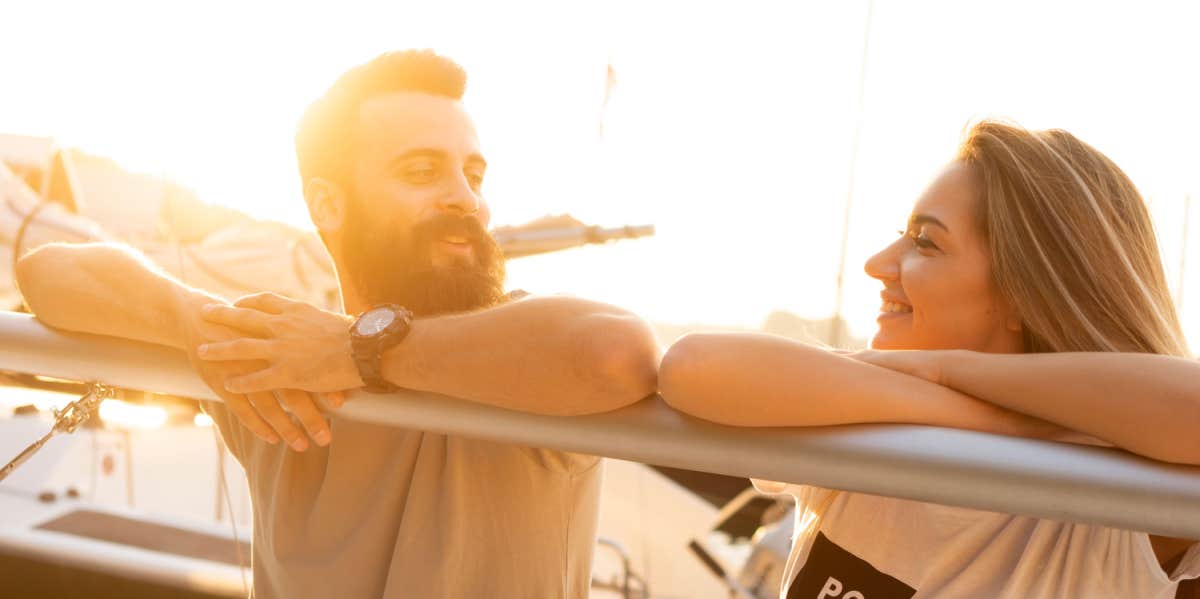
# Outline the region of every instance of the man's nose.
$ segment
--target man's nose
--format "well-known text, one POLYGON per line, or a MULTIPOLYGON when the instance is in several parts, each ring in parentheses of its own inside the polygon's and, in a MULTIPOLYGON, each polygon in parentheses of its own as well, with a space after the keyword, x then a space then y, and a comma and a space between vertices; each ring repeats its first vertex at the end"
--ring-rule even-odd
POLYGON ((459 176, 445 194, 440 199, 438 207, 442 210, 467 215, 473 215, 480 212, 481 200, 463 176, 459 176))

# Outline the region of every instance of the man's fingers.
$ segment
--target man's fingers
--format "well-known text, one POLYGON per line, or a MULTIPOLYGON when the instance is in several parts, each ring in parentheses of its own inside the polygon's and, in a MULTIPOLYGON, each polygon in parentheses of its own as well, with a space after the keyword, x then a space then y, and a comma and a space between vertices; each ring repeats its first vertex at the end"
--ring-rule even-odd
POLYGON ((269 368, 237 377, 232 377, 225 380, 225 387, 228 392, 248 394, 268 391, 287 387, 277 381, 277 373, 273 368, 269 368))
POLYGON ((235 301, 234 305, 238 307, 251 309, 273 314, 281 314, 286 308, 295 303, 294 301, 270 292, 263 292, 242 297, 235 301))
POLYGON ((341 391, 325 392, 321 394, 324 398, 327 404, 334 408, 339 408, 343 406, 346 400, 344 392, 341 391))
POLYGON ((201 345, 197 348, 197 356, 203 360, 212 361, 268 360, 273 356, 270 342, 262 339, 243 338, 229 341, 208 343, 201 345))
POLYGON ((278 443, 279 437, 270 426, 253 407, 245 396, 238 394, 221 393, 227 407, 244 426, 257 436, 267 442, 273 444, 278 443))
POLYGON ((256 335, 267 336, 271 335, 267 324, 272 315, 253 309, 235 307, 216 303, 205 305, 202 311, 202 318, 209 322, 234 328, 256 335))
POLYGON ((294 451, 305 451, 308 447, 308 443, 299 427, 294 424, 288 414, 284 411, 274 393, 268 392, 247 393, 248 399, 255 409, 279 434, 294 451))
POLYGON ((291 389, 286 389, 275 392, 288 407, 290 411, 301 423, 311 438, 320 446, 327 446, 331 439, 331 432, 328 425, 316 405, 313 397, 307 392, 291 389))

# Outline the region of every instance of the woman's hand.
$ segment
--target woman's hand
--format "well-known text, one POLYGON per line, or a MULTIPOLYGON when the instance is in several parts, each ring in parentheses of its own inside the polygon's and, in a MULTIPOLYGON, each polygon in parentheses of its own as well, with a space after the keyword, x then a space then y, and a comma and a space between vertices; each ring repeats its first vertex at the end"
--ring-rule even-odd
MULTIPOLYGON (((949 388, 945 372, 945 362, 950 356, 950 352, 966 350, 868 350, 852 352, 838 352, 856 360, 919 378, 949 388)), ((989 404, 994 413, 996 432, 1029 438, 1089 443, 1094 441, 1065 427, 1036 417, 989 404)))
POLYGON ((843 355, 864 362, 920 378, 939 385, 946 386, 941 363, 944 354, 944 350, 890 350, 886 351, 866 349, 854 352, 848 352, 843 355))
POLYGON ((245 334, 234 340, 206 344, 198 349, 199 358, 208 361, 235 361, 258 360, 266 363, 266 367, 245 375, 225 380, 225 387, 229 392, 246 394, 281 389, 296 389, 312 392, 338 392, 363 386, 352 356, 349 328, 352 320, 349 316, 324 310, 270 293, 261 293, 239 299, 233 306, 211 304, 204 309, 203 318, 210 323, 234 328, 245 334))

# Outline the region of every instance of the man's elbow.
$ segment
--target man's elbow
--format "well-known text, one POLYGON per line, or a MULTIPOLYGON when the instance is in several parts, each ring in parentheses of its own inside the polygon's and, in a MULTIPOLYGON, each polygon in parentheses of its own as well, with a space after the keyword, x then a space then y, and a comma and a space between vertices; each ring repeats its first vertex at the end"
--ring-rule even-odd
POLYGON ((647 323, 634 316, 600 316, 595 318, 584 329, 583 355, 581 359, 590 373, 589 379, 593 381, 591 399, 580 413, 596 413, 614 410, 634 403, 654 393, 657 387, 657 373, 660 351, 656 337, 647 323))
POLYGON ((63 248, 57 244, 50 244, 35 249, 27 253, 16 262, 14 275, 17 286, 29 310, 38 315, 39 319, 53 326, 53 322, 47 320, 47 316, 53 321, 53 311, 49 306, 56 295, 50 287, 54 279, 46 275, 49 263, 54 261, 63 248))

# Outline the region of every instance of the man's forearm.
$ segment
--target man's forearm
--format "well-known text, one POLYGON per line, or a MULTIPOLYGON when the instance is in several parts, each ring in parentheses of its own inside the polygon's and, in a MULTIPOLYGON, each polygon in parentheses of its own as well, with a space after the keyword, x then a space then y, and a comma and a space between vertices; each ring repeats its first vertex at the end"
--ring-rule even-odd
POLYGON ((476 313, 417 320, 406 339, 383 355, 383 376, 403 388, 435 392, 519 410, 564 415, 601 412, 627 405, 654 393, 659 350, 652 331, 637 317, 606 305, 565 297, 531 298, 476 313))
POLYGON ((38 319, 51 326, 72 331, 115 336, 182 348, 184 338, 181 327, 181 309, 188 302, 219 301, 172 279, 132 250, 109 244, 53 244, 33 250, 18 262, 16 276, 24 299, 38 319))

